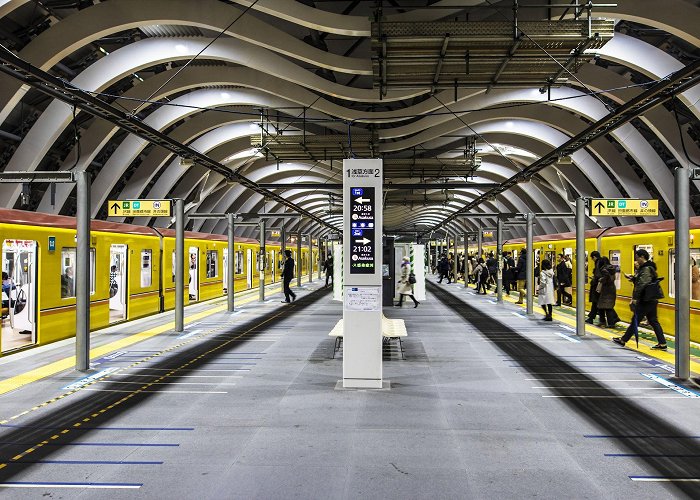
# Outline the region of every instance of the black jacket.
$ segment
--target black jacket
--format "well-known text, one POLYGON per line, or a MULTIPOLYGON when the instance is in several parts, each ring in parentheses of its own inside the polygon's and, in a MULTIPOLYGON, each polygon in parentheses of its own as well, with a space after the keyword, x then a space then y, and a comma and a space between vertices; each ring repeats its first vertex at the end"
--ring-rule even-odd
POLYGON ((572 286, 572 269, 567 266, 565 262, 560 262, 556 267, 556 274, 558 282, 561 286, 568 287, 572 286))
POLYGON ((323 270, 329 275, 333 275, 333 260, 331 259, 327 259, 324 263, 323 270))
POLYGON ((294 261, 292 257, 288 257, 285 261, 282 275, 284 280, 291 281, 294 276, 294 261))
POLYGON ((518 258, 517 264, 514 272, 514 276, 516 280, 526 280, 527 278, 526 260, 526 256, 525 252, 521 252, 518 258))

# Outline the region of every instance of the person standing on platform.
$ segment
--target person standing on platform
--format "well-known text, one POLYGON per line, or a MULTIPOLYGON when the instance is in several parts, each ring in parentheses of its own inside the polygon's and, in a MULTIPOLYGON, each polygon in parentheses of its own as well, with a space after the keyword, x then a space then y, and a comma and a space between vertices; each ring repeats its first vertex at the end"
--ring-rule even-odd
POLYGON ((599 293, 597 289, 601 276, 599 267, 600 255, 599 251, 592 251, 590 255, 591 260, 593 260, 593 274, 591 278, 589 289, 589 299, 591 303, 591 309, 585 322, 593 325, 593 320, 598 314, 598 305, 599 293))
POLYGON ((329 254, 327 259, 325 260, 323 268, 326 277, 325 288, 328 288, 329 284, 329 277, 332 284, 333 282, 333 266, 334 266, 332 254, 329 254))
POLYGON ((700 300, 700 270, 696 261, 694 258, 691 258, 692 265, 691 266, 691 281, 692 285, 691 290, 691 300, 700 300))
POLYGON ((514 278, 517 282, 517 288, 519 295, 518 302, 517 300, 516 304, 522 304, 525 297, 526 291, 527 267, 526 261, 527 255, 526 249, 522 249, 518 257, 518 261, 516 266, 513 272, 514 278))
POLYGON ((544 321, 553 321, 552 314, 552 306, 555 302, 554 295, 554 274, 551 263, 548 259, 544 259, 541 264, 540 279, 538 290, 538 302, 545 312, 544 321))
POLYGON ((619 317, 614 309, 616 300, 616 294, 617 290, 615 284, 615 279, 617 271, 617 267, 612 265, 607 257, 601 257, 599 263, 600 274, 601 276, 597 286, 597 290, 599 294, 598 303, 597 305, 600 317, 600 325, 614 328, 618 320, 619 322, 619 317))
POLYGON ((438 264, 438 268, 439 278, 438 283, 442 283, 443 278, 448 278, 448 284, 451 282, 449 276, 449 263, 447 255, 443 254, 438 264))
POLYGON ((414 298, 413 285, 415 282, 415 277, 411 271, 410 260, 408 256, 404 256, 402 260, 400 278, 397 287, 397 291, 399 294, 399 303, 394 305, 397 307, 401 307, 405 296, 410 297, 414 303, 414 308, 418 308, 419 302, 414 298))
POLYGON ((478 263, 474 271, 474 274, 476 282, 476 292, 478 295, 483 288, 483 293, 481 294, 487 295, 487 283, 489 278, 489 274, 488 269, 485 263, 483 258, 479 258, 478 263))
POLYGON ((556 267, 556 275, 558 284, 557 289, 557 299, 556 306, 567 305, 571 305, 572 301, 572 295, 566 289, 572 286, 572 267, 570 262, 566 258, 565 254, 559 254, 558 259, 559 261, 556 267))
POLYGON ((292 301, 296 300, 296 295, 290 288, 290 284, 294 276, 294 270, 295 264, 293 259, 291 250, 285 250, 285 254, 286 258, 282 275, 283 275, 283 287, 285 298, 282 302, 288 303, 292 301))
POLYGON ((486 266, 490 275, 488 281, 489 289, 491 284, 496 284, 497 273, 498 265, 498 261, 494 256, 493 252, 489 252, 488 257, 486 261, 486 266))
POLYGON ((635 331, 639 322, 646 317, 657 338, 657 344, 650 349, 667 351, 667 345, 663 330, 658 320, 657 311, 659 298, 663 298, 660 287, 655 263, 651 260, 648 251, 639 248, 635 253, 635 259, 639 266, 638 272, 632 277, 627 276, 634 284, 633 296, 629 306, 635 315, 625 333, 621 338, 616 337, 611 340, 622 347, 631 338, 635 331))

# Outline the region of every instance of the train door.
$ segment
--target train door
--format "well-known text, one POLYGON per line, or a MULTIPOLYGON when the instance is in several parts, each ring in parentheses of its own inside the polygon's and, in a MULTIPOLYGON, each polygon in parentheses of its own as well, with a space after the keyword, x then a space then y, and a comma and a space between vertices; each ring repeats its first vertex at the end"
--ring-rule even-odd
POLYGON ((223 254, 222 256, 223 260, 223 293, 226 294, 228 293, 227 284, 228 286, 228 247, 224 247, 223 254))
POLYGON ((4 240, 2 246, 2 336, 0 343, 3 352, 29 345, 36 343, 37 281, 37 242, 32 240, 4 240))
POLYGON ((199 301, 199 276, 198 267, 199 257, 198 259, 199 251, 199 247, 189 247, 189 283, 188 288, 190 301, 199 301))
POLYGON ((128 250, 127 245, 119 244, 114 244, 110 246, 110 271, 109 312, 110 316, 109 321, 112 323, 127 320, 127 260, 128 250))
POLYGON ((247 269, 247 288, 250 289, 253 287, 253 252, 251 248, 246 250, 247 258, 246 262, 247 264, 246 271, 247 269))

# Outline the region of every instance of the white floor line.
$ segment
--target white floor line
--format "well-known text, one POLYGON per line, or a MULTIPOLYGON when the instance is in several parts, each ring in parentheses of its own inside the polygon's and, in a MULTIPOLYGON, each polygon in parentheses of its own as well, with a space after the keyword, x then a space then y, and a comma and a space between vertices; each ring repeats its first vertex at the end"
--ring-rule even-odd
MULTIPOLYGON (((151 393, 155 393, 192 394, 228 394, 228 392, 218 391, 181 391, 159 390, 144 390, 140 392, 151 393)), ((132 393, 135 391, 122 390, 96 389, 86 388, 82 391, 99 392, 126 393, 132 393)))
POLYGON ((94 489, 137 489, 141 488, 141 485, 103 485, 86 483, 80 484, 60 484, 45 482, 41 483, 35 484, 16 484, 0 483, 0 488, 40 488, 44 489, 53 488, 94 489))
MULTIPOLYGON (((241 378, 245 378, 241 375, 176 375, 180 378, 232 378, 236 379, 241 378)), ((131 377, 151 377, 158 376, 153 374, 149 375, 145 374, 124 374, 124 376, 131 377)))
POLYGON ((558 332, 553 332, 554 334, 570 342, 575 343, 580 343, 581 341, 579 339, 573 338, 566 334, 558 332))
POLYGON ((671 390, 664 387, 608 387, 590 388, 586 388, 579 386, 564 386, 560 387, 546 386, 533 386, 532 389, 570 389, 593 390, 612 390, 616 391, 627 390, 671 390))
POLYGON ((229 383, 207 382, 142 382, 131 382, 127 381, 105 380, 101 380, 97 382, 104 383, 122 384, 131 385, 146 385, 144 384, 153 385, 214 385, 218 386, 223 385, 227 385, 232 386, 237 384, 235 383, 229 383))
POLYGON ((660 376, 654 374, 642 373, 643 376, 651 380, 653 380, 663 385, 667 388, 672 390, 688 398, 700 398, 700 394, 696 393, 678 385, 660 376))
POLYGON ((540 397, 547 398, 571 398, 594 399, 658 399, 688 399, 683 396, 627 396, 601 396, 565 395, 543 395, 540 397))
POLYGON ((173 369, 163 368, 131 367, 131 369, 141 371, 186 371, 209 372, 231 372, 246 371, 250 371, 250 369, 214 369, 192 368, 184 368, 180 369, 174 368, 173 369))
MULTIPOLYGON (((595 379, 595 382, 652 382, 654 381, 643 379, 595 379)), ((561 380, 557 378, 525 378, 524 381, 551 381, 561 380)))

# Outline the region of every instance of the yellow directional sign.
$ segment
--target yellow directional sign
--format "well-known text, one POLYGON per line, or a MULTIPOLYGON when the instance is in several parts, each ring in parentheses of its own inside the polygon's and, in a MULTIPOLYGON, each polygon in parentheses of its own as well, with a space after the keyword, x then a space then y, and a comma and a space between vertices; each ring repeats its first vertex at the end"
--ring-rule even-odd
POLYGON ((590 206, 590 216, 654 216, 658 215, 658 200, 653 199, 649 200, 635 199, 591 199, 590 206))
POLYGON ((171 200, 110 200, 108 203, 108 217, 135 217, 139 216, 154 217, 169 217, 171 214, 171 200))

